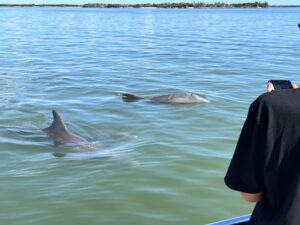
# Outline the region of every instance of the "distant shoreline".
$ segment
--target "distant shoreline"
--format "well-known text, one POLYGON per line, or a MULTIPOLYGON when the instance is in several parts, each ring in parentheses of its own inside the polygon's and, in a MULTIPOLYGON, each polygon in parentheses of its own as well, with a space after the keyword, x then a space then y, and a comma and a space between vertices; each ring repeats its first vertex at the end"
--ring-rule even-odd
POLYGON ((149 4, 151 3, 143 4, 113 4, 91 3, 78 5, 76 4, 0 4, 0 7, 35 7, 39 8, 50 7, 55 8, 53 7, 66 8, 278 8, 282 7, 284 8, 291 7, 295 8, 296 7, 300 7, 300 5, 270 5, 266 2, 241 3, 227 4, 229 3, 203 3, 201 2, 197 3, 171 3, 149 4))

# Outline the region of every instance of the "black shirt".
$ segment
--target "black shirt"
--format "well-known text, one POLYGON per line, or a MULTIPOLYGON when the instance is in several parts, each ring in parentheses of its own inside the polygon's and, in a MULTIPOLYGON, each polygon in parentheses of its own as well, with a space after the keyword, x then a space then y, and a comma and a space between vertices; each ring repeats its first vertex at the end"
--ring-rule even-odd
POLYGON ((257 203, 252 214, 249 225, 300 225, 300 120, 300 89, 291 89, 289 90, 277 90, 263 94, 256 99, 250 106, 247 118, 242 129, 234 154, 225 177, 225 183, 230 188, 241 192, 252 193, 263 193, 262 200, 257 203))

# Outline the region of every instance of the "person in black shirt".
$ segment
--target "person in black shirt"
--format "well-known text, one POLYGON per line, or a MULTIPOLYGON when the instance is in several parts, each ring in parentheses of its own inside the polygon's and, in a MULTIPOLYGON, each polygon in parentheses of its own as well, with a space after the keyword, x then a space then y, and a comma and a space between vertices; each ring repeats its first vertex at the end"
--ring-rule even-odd
POLYGON ((277 90, 269 83, 267 92, 258 97, 250 106, 246 120, 243 127, 232 159, 225 177, 225 184, 232 189, 241 192, 242 197, 248 201, 253 202, 257 202, 250 219, 249 225, 300 225, 300 119, 300 90, 293 84, 293 89, 277 90))

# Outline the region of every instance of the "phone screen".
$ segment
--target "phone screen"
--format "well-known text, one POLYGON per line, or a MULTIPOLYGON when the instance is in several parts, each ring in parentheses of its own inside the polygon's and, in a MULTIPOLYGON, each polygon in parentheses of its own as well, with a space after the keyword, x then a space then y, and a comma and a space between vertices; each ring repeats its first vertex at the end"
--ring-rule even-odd
POLYGON ((273 84, 275 90, 284 89, 292 89, 292 85, 291 81, 287 80, 270 80, 269 82, 273 84))

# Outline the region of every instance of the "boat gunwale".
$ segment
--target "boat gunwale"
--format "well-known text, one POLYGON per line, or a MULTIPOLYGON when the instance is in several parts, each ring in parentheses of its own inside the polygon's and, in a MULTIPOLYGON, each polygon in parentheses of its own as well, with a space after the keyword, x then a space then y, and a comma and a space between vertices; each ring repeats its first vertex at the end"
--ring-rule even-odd
POLYGON ((238 216, 240 217, 235 217, 233 218, 220 221, 207 224, 205 225, 246 225, 249 221, 251 214, 246 214, 248 215, 238 216))

